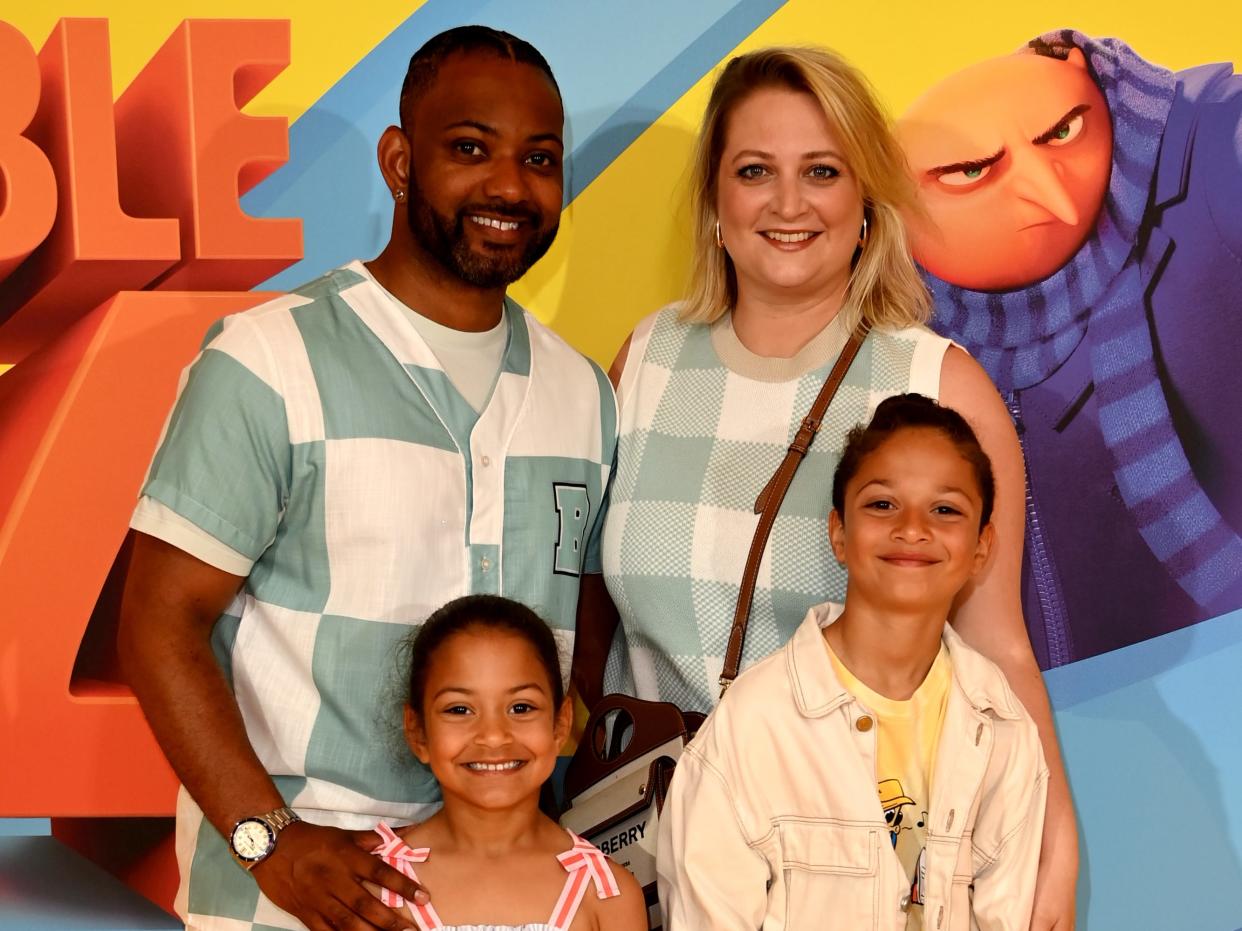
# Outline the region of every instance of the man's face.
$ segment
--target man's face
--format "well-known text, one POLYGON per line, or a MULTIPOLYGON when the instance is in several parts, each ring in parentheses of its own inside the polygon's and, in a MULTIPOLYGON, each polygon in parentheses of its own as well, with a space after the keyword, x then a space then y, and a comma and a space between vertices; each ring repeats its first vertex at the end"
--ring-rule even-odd
POLYGON ((433 83, 411 107, 408 221, 414 240, 449 272, 468 284, 485 289, 501 288, 521 277, 550 247, 558 228, 563 192, 562 105, 549 79, 539 69, 486 53, 463 53, 446 60, 433 83))
POLYGON ((898 123, 898 132, 929 221, 908 217, 915 258, 936 277, 972 290, 1007 290, 1025 286, 1052 275, 1071 259, 1092 232, 1107 190, 1112 156, 1112 132, 1106 101, 1089 74, 1082 53, 1075 48, 1067 61, 1026 53, 981 62, 946 79, 915 102, 898 123))

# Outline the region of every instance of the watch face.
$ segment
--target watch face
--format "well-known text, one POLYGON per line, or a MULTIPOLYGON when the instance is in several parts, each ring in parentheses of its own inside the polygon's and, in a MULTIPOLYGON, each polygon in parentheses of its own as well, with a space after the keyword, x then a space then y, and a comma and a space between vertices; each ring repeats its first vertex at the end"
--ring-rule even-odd
POLYGON ((246 860, 256 860, 265 856, 269 851, 275 839, 273 831, 262 821, 251 819, 243 821, 236 826, 232 834, 232 845, 234 850, 239 857, 246 860))

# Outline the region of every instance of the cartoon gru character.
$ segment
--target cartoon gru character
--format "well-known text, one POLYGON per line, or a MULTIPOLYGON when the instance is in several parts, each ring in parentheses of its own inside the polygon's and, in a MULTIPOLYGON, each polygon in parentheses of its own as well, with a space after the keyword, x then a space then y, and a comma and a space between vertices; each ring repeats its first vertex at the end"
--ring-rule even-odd
POLYGON ((1023 579, 1024 610, 1037 656, 1045 669, 1118 648, 1242 607, 1242 428, 1234 405, 1241 395, 1242 303, 1242 79, 1225 63, 1174 73, 1145 61, 1123 43, 1066 30, 1046 35, 1019 53, 974 64, 926 91, 899 121, 899 131, 927 215, 908 217, 914 252, 936 300, 935 328, 970 349, 1006 397, 1026 455, 1029 493, 1023 579))

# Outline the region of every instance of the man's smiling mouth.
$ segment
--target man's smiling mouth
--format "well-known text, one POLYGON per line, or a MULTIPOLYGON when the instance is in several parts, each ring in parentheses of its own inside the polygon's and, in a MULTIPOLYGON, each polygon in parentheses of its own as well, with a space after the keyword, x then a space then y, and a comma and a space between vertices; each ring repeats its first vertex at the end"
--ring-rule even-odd
POLYGON ((518 229, 521 224, 517 221, 506 220, 478 215, 472 215, 468 218, 475 224, 491 228, 502 231, 513 231, 518 229))

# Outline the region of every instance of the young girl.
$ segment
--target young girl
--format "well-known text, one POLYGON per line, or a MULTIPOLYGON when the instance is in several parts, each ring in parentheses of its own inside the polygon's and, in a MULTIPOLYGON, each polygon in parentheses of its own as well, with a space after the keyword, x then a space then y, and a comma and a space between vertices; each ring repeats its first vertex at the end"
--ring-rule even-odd
POLYGON ((442 789, 443 808, 425 822, 394 831, 384 824, 376 828, 382 842, 374 853, 426 887, 433 904, 410 904, 386 890, 378 892, 385 903, 404 912, 418 929, 569 931, 646 929, 646 908, 636 880, 588 843, 563 829, 539 810, 541 788, 550 775, 571 724, 572 710, 564 695, 556 640, 544 621, 523 605, 497 596, 477 595, 456 599, 435 612, 414 636, 404 722, 407 741, 416 756, 432 770, 442 789))
POLYGON ((986 565, 992 541, 993 480, 990 465, 970 427, 958 414, 916 394, 885 399, 866 428, 852 429, 835 475, 829 529, 833 551, 849 572, 845 604, 814 607, 787 646, 740 677, 680 759, 659 825, 658 870, 668 929, 758 929, 1015 929, 1028 929, 1039 855, 1047 774, 1035 727, 995 665, 966 645, 945 622, 956 596, 986 565))

